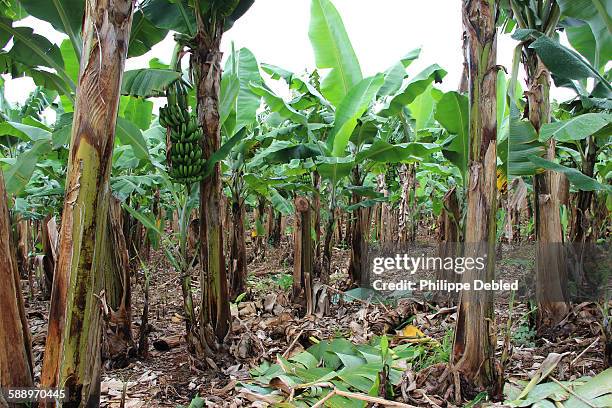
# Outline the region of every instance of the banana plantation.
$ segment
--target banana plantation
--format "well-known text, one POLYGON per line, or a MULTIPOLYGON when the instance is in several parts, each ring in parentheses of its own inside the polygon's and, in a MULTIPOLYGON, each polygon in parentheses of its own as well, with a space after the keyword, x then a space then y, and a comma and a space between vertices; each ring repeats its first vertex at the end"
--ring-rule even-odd
MULTIPOLYGON (((314 61, 298 73, 257 57, 257 51, 223 39, 235 27, 258 29, 253 17, 262 0, 0 0, 0 407, 530 407, 583 408, 612 406, 612 153, 612 2, 597 0, 447 0, 461 5, 456 17, 462 37, 432 31, 423 35, 445 36, 463 56, 462 66, 420 65, 423 55, 414 39, 390 39, 399 59, 366 76, 366 55, 358 56, 335 0, 299 0, 309 5, 308 26, 294 26, 309 39, 314 61), (32 85, 17 103, 15 83, 32 85), (462 81, 448 82, 452 69, 462 81)), ((273 18, 292 18, 289 4, 273 18)), ((372 5, 354 1, 350 7, 367 11, 372 5)), ((376 23, 358 29, 375 32, 376 23)))

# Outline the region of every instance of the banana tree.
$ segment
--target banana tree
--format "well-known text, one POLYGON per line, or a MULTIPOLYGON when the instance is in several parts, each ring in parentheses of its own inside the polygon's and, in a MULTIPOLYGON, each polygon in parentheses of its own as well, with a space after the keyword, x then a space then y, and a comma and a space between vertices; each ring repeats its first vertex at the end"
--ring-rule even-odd
POLYGON ((164 253, 172 266, 179 274, 181 281, 181 287, 185 320, 186 338, 189 350, 198 356, 211 351, 206 349, 207 345, 201 343, 199 336, 198 321, 196 310, 196 305, 193 300, 191 284, 192 280, 191 271, 197 260, 197 255, 190 252, 188 246, 188 238, 191 216, 192 212, 197 208, 198 202, 197 190, 187 190, 180 185, 172 182, 164 168, 160 166, 159 173, 162 180, 160 186, 162 193, 166 198, 166 202, 173 203, 168 209, 178 214, 178 231, 175 231, 176 238, 164 235, 163 229, 152 213, 136 209, 126 203, 122 207, 143 224, 155 240, 161 242, 164 253))
MULTIPOLYGON (((88 166, 75 165, 69 166, 61 242, 68 242, 60 253, 52 297, 51 320, 41 383, 47 386, 54 386, 67 377, 71 378, 69 389, 72 398, 80 403, 96 404, 99 376, 99 342, 80 339, 99 338, 99 308, 93 306, 93 292, 98 293, 104 285, 101 277, 91 280, 90 268, 100 271, 103 260, 94 249, 104 241, 108 195, 108 180, 120 93, 144 97, 163 89, 163 85, 176 79, 175 75, 163 70, 136 70, 123 75, 125 57, 144 54, 155 43, 163 39, 166 33, 161 30, 153 34, 145 27, 152 27, 143 17, 142 11, 130 1, 111 5, 104 2, 98 2, 85 10, 84 3, 75 3, 68 7, 62 2, 43 4, 39 2, 23 1, 18 13, 5 13, 0 20, 0 36, 3 47, 12 38, 12 46, 3 56, 5 70, 13 76, 30 75, 36 84, 59 93, 62 110, 53 137, 46 136, 16 160, 16 169, 25 170, 25 175, 13 179, 21 184, 20 188, 27 183, 40 156, 50 151, 54 144, 65 145, 67 136, 73 133, 71 160, 80 162, 81 155, 88 166), (13 21, 26 17, 26 13, 50 22, 56 29, 68 35, 69 39, 58 46, 32 31, 31 27, 16 27, 13 21), (73 105, 76 91, 95 93, 96 89, 107 96, 103 100, 81 94, 80 105, 73 105), (76 222, 71 215, 75 206, 86 221, 76 222), (100 24, 107 12, 114 14, 113 24, 100 24), (77 334, 66 337, 73 325, 84 326, 77 334), (88 80, 98 84, 93 91, 86 84, 88 80), (83 239, 76 242, 72 240, 73 233, 83 239), (109 87, 106 91, 99 88, 100 84, 109 87), (95 172, 99 172, 101 178, 93 177, 95 172), (103 108, 95 108, 94 100, 103 108), (101 69, 107 62, 110 68, 101 69), (73 244, 79 244, 73 253, 73 244), (133 20, 136 24, 131 31, 133 20), (72 127, 65 125, 72 122, 72 127)), ((137 155, 147 156, 138 129, 127 120, 118 119, 117 133, 135 148, 137 155)))
POLYGON ((310 199, 314 194, 310 169, 315 165, 311 158, 303 160, 295 158, 284 164, 278 163, 264 171, 263 178, 250 173, 245 178, 248 188, 255 193, 259 202, 264 199, 270 202, 270 206, 276 211, 284 215, 294 215, 293 236, 294 240, 293 247, 293 302, 302 305, 306 314, 311 314, 314 310, 314 303, 312 297, 312 291, 314 280, 314 243, 316 239, 312 221, 312 205, 310 199))
MULTIPOLYGON (((559 185, 564 185, 565 172, 554 171, 550 165, 541 165, 556 160, 556 139, 549 136, 544 144, 539 140, 544 128, 551 122, 551 106, 550 102, 551 72, 558 85, 567 84, 577 89, 583 89, 584 81, 590 77, 595 78, 597 91, 608 95, 610 91, 609 81, 602 77, 599 71, 574 51, 561 45, 554 37, 562 14, 560 4, 571 14, 577 10, 567 2, 548 1, 545 8, 518 1, 511 1, 507 10, 519 27, 512 36, 521 42, 516 50, 513 71, 513 81, 516 81, 519 59, 522 52, 527 78, 528 89, 527 96, 528 122, 520 120, 517 106, 511 105, 511 119, 508 143, 508 164, 520 164, 520 170, 514 170, 525 175, 535 173, 534 190, 537 199, 536 214, 536 235, 538 239, 537 275, 538 313, 538 325, 541 330, 549 329, 562 319, 568 311, 566 287, 567 265, 561 247, 564 237, 560 215, 561 209, 559 185), (546 170, 537 171, 536 166, 546 170)), ((598 46, 592 46, 593 51, 592 58, 599 66, 599 49, 605 42, 599 36, 596 40, 591 30, 591 43, 597 42, 598 46)), ((601 18, 599 11, 592 9, 594 19, 601 18)), ((590 28, 582 26, 582 35, 590 28)), ((509 100, 513 104, 515 99, 512 93, 509 100)), ((515 88, 510 84, 509 91, 513 93, 515 88)))
POLYGON ((257 128, 257 117, 251 114, 259 105, 259 96, 251 92, 250 87, 261 83, 262 79, 259 72, 259 65, 254 55, 248 49, 244 48, 239 50, 233 50, 227 61, 221 82, 220 121, 222 138, 232 142, 231 146, 237 145, 228 156, 226 162, 230 170, 230 209, 232 228, 229 249, 229 292, 232 299, 245 292, 247 275, 247 261, 244 225, 246 191, 243 178, 247 161, 253 154, 253 148, 259 144, 253 136, 257 128))
MULTIPOLYGON (((249 161, 254 158, 265 139, 259 139, 255 132, 251 134, 242 140, 230 154, 225 162, 227 169, 225 176, 227 180, 231 222, 230 249, 229 257, 230 281, 230 292, 233 299, 246 292, 247 270, 247 260, 245 230, 246 203, 249 202, 257 209, 253 237, 260 240, 262 246, 265 232, 263 230, 263 216, 265 212, 262 209, 267 201, 271 201, 271 184, 270 179, 273 175, 271 167, 261 163, 254 168, 249 161)), ((254 241, 253 250, 257 251, 254 241)), ((257 133, 260 129, 254 129, 257 133)))
MULTIPOLYGON (((132 2, 107 3, 99 1, 85 11, 83 23, 83 45, 82 64, 77 92, 79 102, 75 107, 70 158, 60 240, 60 250, 51 303, 51 316, 41 379, 43 385, 49 387, 65 384, 71 398, 80 405, 97 405, 99 400, 101 328, 99 324, 100 308, 95 305, 94 293, 99 293, 103 286, 103 278, 93 273, 101 267, 102 259, 96 255, 103 241, 109 200, 110 156, 112 152, 121 82, 134 9, 132 2), (115 16, 110 24, 101 24, 109 14, 115 16), (107 95, 102 101, 99 95, 107 95), (94 28, 103 26, 104 30, 94 28)), ((22 46, 22 30, 10 26, 3 21, 0 28, 11 33, 15 41, 13 48, 22 46)), ((45 61, 53 57, 53 65, 60 68, 59 72, 66 76, 64 67, 60 66, 61 57, 56 53, 47 53, 40 57, 45 61)))
MULTIPOLYGON (((540 326, 549 327, 555 324, 567 314, 566 295, 563 290, 566 280, 566 267, 563 256, 558 249, 554 251, 553 247, 558 247, 563 240, 561 227, 559 193, 556 189, 557 182, 555 173, 549 171, 536 175, 534 181, 534 190, 537 202, 536 209, 536 234, 539 244, 537 263, 538 320, 540 326), (552 301, 553 296, 557 298, 557 302, 552 301)), ((532 129, 537 133, 543 125, 550 122, 550 91, 551 83, 550 72, 535 50, 538 44, 528 39, 523 45, 525 66, 527 74, 529 121, 532 129)), ((541 42, 554 41, 549 38, 554 35, 560 15, 560 9, 554 0, 548 4, 546 9, 536 8, 528 4, 510 3, 512 13, 521 30, 537 30, 543 34, 541 42)), ((546 147, 544 155, 549 161, 555 158, 555 139, 551 139, 546 147)))
POLYGON ((166 162, 166 129, 161 127, 158 122, 153 122, 151 127, 143 133, 150 146, 151 165, 153 169, 149 169, 145 174, 137 174, 118 176, 111 181, 117 196, 124 201, 122 205, 128 214, 147 229, 147 239, 162 246, 163 252, 172 266, 180 276, 186 331, 185 337, 190 351, 199 356, 211 351, 201 342, 197 312, 197 303, 193 300, 192 285, 192 270, 197 261, 197 248, 191 248, 189 239, 192 215, 198 204, 198 189, 190 189, 179 183, 174 183, 169 176, 169 169, 166 162), (170 236, 164 233, 163 221, 160 214, 159 201, 163 202, 166 211, 178 215, 177 229, 170 236), (160 199, 150 200, 155 196, 155 192, 159 193, 160 199))
MULTIPOLYGON (((332 129, 324 134, 325 145, 324 153, 319 161, 325 177, 329 177, 331 184, 330 216, 325 234, 332 234, 335 210, 335 189, 339 180, 350 175, 352 186, 361 187, 367 174, 368 162, 399 162, 414 155, 417 150, 430 152, 434 146, 424 146, 413 140, 400 140, 407 143, 396 145, 376 137, 381 122, 385 122, 384 118, 394 116, 406 119, 405 109, 435 81, 439 83, 446 73, 435 64, 408 81, 404 81, 407 76, 406 69, 419 54, 419 49, 409 53, 385 72, 368 78, 363 78, 360 66, 339 14, 330 1, 312 1, 311 11, 310 38, 315 54, 317 69, 331 69, 320 83, 320 94, 329 101, 327 105, 334 116, 332 129), (382 106, 376 113, 370 109, 375 100, 382 106)), ((365 269, 361 256, 367 249, 366 238, 369 232, 370 216, 368 206, 361 204, 362 197, 355 188, 352 199, 355 221, 351 230, 351 259, 348 273, 356 284, 362 280, 365 269)), ((323 257, 329 265, 330 239, 327 235, 324 241, 323 257)), ((422 109, 421 122, 426 120, 426 109, 422 109)), ((421 105, 414 105, 415 114, 421 105)))
POLYGON ((0 352, 0 385, 4 388, 33 387, 33 363, 31 345, 31 338, 21 290, 18 270, 12 243, 12 231, 8 205, 8 199, 4 185, 4 178, 0 171, 0 256, 2 262, 0 266, 0 273, 4 283, 0 291, 0 301, 3 312, 0 317, 0 338, 4 346, 0 352))
MULTIPOLYGON (((311 38, 319 69, 333 68, 321 82, 317 72, 304 79, 279 67, 263 65, 264 70, 275 79, 283 79, 293 92, 291 101, 286 102, 264 87, 253 87, 255 92, 261 95, 271 111, 295 127, 306 129, 306 139, 311 144, 306 146, 303 139, 301 149, 311 146, 317 156, 313 170, 313 180, 320 174, 329 190, 327 221, 322 246, 323 279, 329 272, 332 237, 338 205, 338 189, 350 176, 352 187, 352 203, 348 207, 359 221, 353 223, 352 233, 353 249, 350 269, 352 278, 358 283, 363 273, 359 255, 364 252, 370 229, 369 222, 371 208, 382 200, 362 200, 362 195, 369 187, 362 188, 370 170, 388 160, 393 164, 403 161, 415 163, 414 158, 430 154, 439 147, 416 142, 416 138, 403 137, 391 139, 379 136, 379 129, 388 122, 395 121, 402 116, 408 129, 407 118, 413 119, 408 107, 413 111, 419 126, 423 127, 432 117, 432 103, 428 111, 417 99, 428 90, 432 82, 441 80, 445 73, 440 67, 433 65, 406 82, 406 69, 419 54, 419 50, 412 51, 383 73, 366 79, 361 79, 360 68, 338 13, 329 1, 313 1, 311 11, 311 38), (345 85, 356 78, 360 79, 350 89, 345 85), (371 108, 375 102, 382 107, 375 110, 371 108), (330 30, 331 25, 342 30, 330 30), (345 87, 339 87, 337 83, 343 83, 345 87), (322 36, 326 32, 330 36, 322 36)), ((277 150, 300 149, 291 142, 276 142, 277 150)))
MULTIPOLYGON (((56 261, 56 247, 44 238, 49 236, 48 223, 61 209, 68 156, 68 145, 73 117, 73 112, 66 113, 61 104, 56 102, 56 92, 37 87, 29 96, 22 107, 10 107, 5 100, 3 105, 5 122, 0 123, 0 131, 4 134, 0 142, 7 157, 0 160, 13 166, 3 169, 10 179, 9 192, 15 199, 12 212, 21 227, 25 222, 26 230, 20 229, 20 236, 25 235, 41 236, 42 242, 35 244, 29 254, 22 251, 22 265, 28 265, 28 256, 36 260, 36 270, 43 296, 50 296, 56 261), (47 109, 55 111, 57 118, 55 122, 50 124, 41 112, 47 109), (37 251, 37 244, 42 244, 42 252, 37 251)), ((112 345, 113 353, 105 354, 106 358, 113 360, 112 364, 125 364, 125 357, 131 347, 131 325, 130 296, 129 280, 124 276, 128 269, 121 249, 113 247, 123 241, 123 231, 115 229, 120 223, 120 218, 109 214, 108 235, 114 239, 105 240, 102 271, 105 278, 105 300, 109 314, 105 317, 115 319, 114 329, 119 336, 108 336, 104 339, 112 345)), ((146 157, 148 147, 144 144, 137 144, 138 150, 129 145, 122 145, 118 142, 114 147, 112 173, 116 176, 121 173, 122 177, 111 177, 111 189, 115 195, 123 196, 142 177, 129 174, 135 167, 146 168, 148 161, 146 157)), ((142 103, 134 104, 139 98, 125 96, 121 98, 119 110, 122 117, 139 118, 135 123, 147 122, 147 109, 138 109, 142 103)))
POLYGON ((578 244, 594 242, 601 236, 601 232, 591 227, 596 216, 592 205, 598 193, 605 200, 610 193, 610 189, 605 186, 607 175, 606 171, 610 149, 610 124, 612 117, 608 109, 602 111, 591 106, 586 106, 580 101, 571 101, 564 104, 558 113, 569 118, 560 120, 542 128, 540 134, 541 141, 546 142, 550 137, 554 138, 559 148, 558 160, 567 162, 566 166, 532 158, 533 163, 545 169, 554 170, 564 174, 568 178, 570 185, 577 190, 575 204, 572 209, 568 234, 570 242, 578 244))
MULTIPOLYGON (((596 77, 591 85, 583 78, 571 78, 560 64, 556 64, 550 59, 548 63, 556 85, 566 87, 576 92, 576 97, 560 106, 561 111, 580 116, 569 118, 565 115, 555 115, 563 124, 550 124, 560 129, 576 131, 576 135, 571 138, 570 146, 576 148, 580 155, 580 162, 577 166, 581 173, 591 178, 595 176, 595 167, 598 157, 607 147, 610 121, 606 114, 610 112, 609 102, 612 97, 612 92, 609 87, 610 77, 610 70, 606 70, 606 56, 612 52, 611 27, 605 22, 609 20, 609 10, 606 12, 591 2, 573 2, 557 0, 561 11, 561 25, 564 29, 570 45, 581 55, 582 62, 577 54, 573 54, 573 64, 582 65, 587 61, 590 67, 585 67, 591 72, 588 76, 596 77)), ((570 242, 580 243, 592 241, 598 237, 595 231, 589 234, 587 226, 590 222, 588 215, 595 193, 582 188, 577 187, 578 191, 575 205, 572 211, 569 233, 570 242)), ((555 134, 558 143, 568 143, 568 132, 559 137, 555 134)), ((603 180, 607 177, 602 173, 603 180)))
POLYGON ((557 154, 553 160, 546 160, 536 156, 528 158, 534 165, 547 171, 554 171, 565 176, 572 190, 577 192, 569 197, 575 197, 573 203, 566 202, 562 209, 562 223, 564 239, 568 238, 572 245, 565 246, 565 254, 567 258, 568 276, 573 276, 577 283, 577 288, 582 294, 591 292, 586 284, 594 278, 586 275, 584 267, 585 252, 588 248, 584 244, 593 243, 603 235, 600 227, 601 209, 605 210, 612 191, 606 182, 610 147, 610 104, 612 93, 601 81, 595 81, 592 86, 558 76, 558 66, 551 65, 551 71, 556 82, 564 83, 578 93, 576 97, 559 105, 558 109, 553 112, 554 121, 541 127, 538 137, 540 143, 547 144, 552 138, 557 146, 557 154))
MULTIPOLYGON (((15 158, 8 189, 9 193, 23 195, 31 176, 39 170, 58 170, 61 166, 40 165, 45 158, 66 162, 65 146, 69 145, 74 113, 74 92, 78 78, 81 55, 81 28, 85 3, 71 3, 69 7, 64 3, 43 4, 33 1, 9 1, 9 7, 2 9, 3 15, 0 22, 0 41, 4 46, 10 38, 14 42, 3 54, 2 71, 14 77, 28 75, 39 85, 19 111, 10 110, 10 115, 4 115, 0 128, 3 134, 14 136, 26 142, 32 142, 27 150, 19 150, 22 154, 15 158), (57 30, 69 36, 59 46, 32 32, 31 27, 15 27, 15 22, 27 17, 28 13, 33 16, 49 22, 57 30), (39 114, 46 108, 54 109, 57 118, 54 124, 48 124, 39 114), (59 93, 61 104, 55 99, 59 93)), ((121 89, 125 96, 121 98, 117 131, 118 141, 132 147, 138 159, 147 160, 147 146, 138 128, 145 129, 142 125, 144 106, 152 110, 152 103, 143 101, 143 97, 159 95, 168 84, 176 79, 176 73, 163 67, 127 71, 121 89)), ((167 30, 152 30, 153 26, 144 16, 141 7, 136 3, 128 51, 128 57, 140 56, 165 37, 167 30)), ((59 181, 62 186, 61 177, 48 177, 59 181)))
MULTIPOLYGON (((185 43, 191 55, 191 75, 196 94, 198 122, 203 131, 203 138, 201 144, 204 159, 208 160, 219 150, 221 141, 220 104, 222 100, 219 93, 222 81, 221 56, 220 47, 223 33, 250 8, 254 0, 243 0, 231 2, 197 0, 193 1, 178 0, 180 1, 153 0, 146 3, 143 8, 144 15, 157 27, 177 31, 185 36, 185 43)), ((220 208, 221 190, 221 180, 220 167, 218 163, 213 166, 213 172, 200 183, 200 274, 202 290, 202 305, 199 316, 201 336, 213 348, 226 337, 230 327, 229 296, 227 281, 227 273, 223 252, 223 232, 221 228, 222 213, 220 208)), ((247 121, 252 121, 260 101, 239 91, 238 98, 245 98, 251 101, 250 108, 236 113, 235 127, 239 129, 247 121)), ((249 90, 241 85, 241 91, 249 90)))
POLYGON ((247 260, 245 230, 245 195, 244 170, 247 156, 251 146, 250 142, 245 141, 231 154, 227 163, 230 170, 229 179, 230 200, 229 202, 231 218, 232 230, 230 237, 229 272, 230 297, 233 299, 246 292, 247 268, 247 260))
MULTIPOLYGON (((221 138, 219 118, 219 92, 221 80, 221 60, 220 43, 224 31, 249 8, 254 0, 243 0, 229 4, 221 2, 203 1, 195 0, 196 29, 190 64, 193 68, 193 78, 196 89, 198 120, 204 131, 204 138, 202 142, 206 159, 210 158, 220 147, 221 138)), ((229 296, 227 281, 227 274, 223 252, 223 232, 221 228, 222 215, 220 210, 221 188, 220 167, 217 163, 212 174, 200 184, 200 243, 202 295, 201 320, 202 328, 208 333, 211 327, 216 339, 207 339, 210 345, 224 339, 230 329, 229 296)), ((251 98, 255 109, 237 112, 236 121, 238 127, 246 115, 251 120, 259 104, 258 98, 251 98)))
MULTIPOLYGON (((498 13, 497 2, 492 0, 463 0, 462 5, 463 24, 466 35, 465 57, 468 74, 468 86, 469 138, 466 174, 467 198, 464 257, 486 256, 486 267, 481 270, 474 268, 466 270, 462 278, 464 282, 472 282, 477 279, 492 281, 495 275, 495 255, 497 192, 496 184, 497 152, 497 124, 496 105, 497 101, 496 28, 498 13)), ((495 363, 493 298, 491 292, 463 291, 460 296, 452 357, 452 362, 466 379, 495 398, 501 397, 503 381, 495 363)))

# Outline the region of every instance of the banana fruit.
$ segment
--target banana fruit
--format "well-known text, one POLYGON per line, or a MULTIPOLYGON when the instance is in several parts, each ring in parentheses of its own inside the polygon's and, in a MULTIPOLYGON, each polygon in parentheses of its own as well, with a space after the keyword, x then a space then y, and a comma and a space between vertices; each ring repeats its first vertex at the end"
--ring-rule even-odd
POLYGON ((167 105, 161 108, 159 112, 159 124, 167 129, 169 137, 167 141, 167 157, 170 170, 169 175, 175 182, 187 185, 202 181, 205 162, 202 149, 199 142, 202 138, 203 134, 195 116, 190 114, 188 104, 187 91, 181 81, 177 81, 166 91, 167 105))

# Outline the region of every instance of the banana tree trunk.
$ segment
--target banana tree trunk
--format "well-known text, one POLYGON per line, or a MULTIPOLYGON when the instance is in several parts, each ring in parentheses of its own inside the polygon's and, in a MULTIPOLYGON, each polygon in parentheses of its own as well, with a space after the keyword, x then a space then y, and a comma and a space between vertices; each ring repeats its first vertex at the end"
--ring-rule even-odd
POLYGON ((246 291, 247 269, 247 258, 244 223, 245 213, 244 204, 239 197, 234 199, 231 207, 232 221, 230 255, 229 259, 231 271, 230 275, 231 287, 231 298, 234 299, 238 296, 246 291))
POLYGON ((527 212, 528 202, 528 194, 527 187, 522 178, 517 178, 512 183, 508 191, 507 206, 506 206, 508 217, 507 230, 507 236, 509 243, 514 240, 519 241, 521 240, 521 217, 523 213, 527 212))
POLYGON ((281 242, 282 232, 283 216, 281 212, 278 212, 271 208, 271 214, 273 217, 272 224, 273 222, 272 228, 272 232, 270 236, 270 243, 273 247, 278 248, 281 242))
MULTIPOLYGON (((351 245, 349 269, 349 276, 353 284, 359 286, 365 273, 364 259, 367 251, 367 238, 369 234, 370 218, 370 208, 358 208, 352 212, 354 219, 352 223, 351 234, 351 245)), ((361 185, 361 176, 358 167, 353 168, 353 181, 354 185, 361 185)), ((361 200, 361 196, 354 193, 352 197, 352 204, 358 204, 361 200)))
POLYGON ((343 211, 337 207, 334 211, 334 217, 336 221, 333 236, 333 241, 339 244, 343 243, 344 238, 343 229, 345 227, 343 211))
MULTIPOLYGON (((224 255, 222 220, 223 216, 221 205, 222 183, 219 163, 217 163, 211 175, 200 183, 200 276, 202 291, 202 298, 200 312, 200 329, 202 337, 213 350, 218 342, 223 342, 230 329, 230 310, 228 281, 224 255)), ((222 70, 220 46, 223 30, 222 22, 211 28, 207 22, 203 21, 200 13, 196 13, 198 32, 195 39, 196 46, 192 53, 191 65, 194 71, 194 78, 196 89, 198 120, 204 134, 202 145, 204 156, 207 160, 219 149, 221 140, 219 118, 219 94, 222 70)))
POLYGON ((19 274, 14 251, 14 247, 11 237, 11 225, 7 197, 2 171, 0 171, 0 282, 0 337, 0 388, 33 387, 33 377, 32 373, 33 367, 30 333, 22 295, 19 274))
POLYGON ((337 222, 336 217, 337 212, 335 206, 334 199, 332 199, 330 203, 329 214, 324 233, 323 248, 321 260, 321 281, 325 283, 329 282, 329 278, 331 274, 331 265, 333 237, 334 233, 337 231, 336 226, 337 222))
MULTIPOLYGON (((142 224, 128 212, 124 210, 124 235, 126 239, 126 243, 129 253, 129 258, 134 259, 139 255, 142 244, 141 238, 142 236, 142 224)), ((134 209, 138 211, 140 208, 140 204, 136 202, 134 209)), ((129 196, 125 204, 130 205, 130 198, 129 196)))
MULTIPOLYGON (((538 305, 537 325, 540 332, 545 331, 560 322, 566 315, 569 309, 566 300, 566 286, 567 274, 564 250, 562 246, 563 235, 560 217, 560 205, 558 185, 558 175, 554 172, 548 170, 535 176, 534 183, 534 188, 536 196, 536 216, 535 220, 537 245, 536 268, 536 293, 538 305)), ((542 125, 550 122, 550 92, 551 80, 549 72, 533 49, 526 49, 527 56, 526 61, 529 89, 528 93, 529 119, 538 133, 542 125)), ((549 161, 555 159, 555 141, 552 137, 548 143, 546 157, 549 161)))
POLYGON ((42 294, 46 301, 50 298, 53 281, 53 278, 57 260, 58 242, 59 236, 55 219, 56 218, 49 215, 42 220, 40 227, 41 233, 40 235, 41 239, 43 256, 42 261, 42 275, 39 281, 42 294))
POLYGON ((296 217, 295 215, 294 249, 293 296, 295 302, 304 303, 307 315, 313 313, 312 285, 313 265, 313 242, 311 234, 311 222, 312 222, 310 202, 304 197, 299 196, 295 198, 296 217))
POLYGON ((273 232, 274 226, 274 210, 272 206, 268 206, 267 210, 266 211, 266 221, 265 228, 267 240, 267 243, 270 244, 272 239, 273 232))
POLYGON ((415 230, 414 226, 416 221, 416 215, 413 206, 412 201, 414 198, 411 193, 415 189, 416 181, 416 177, 414 164, 403 164, 400 169, 401 198, 399 208, 399 215, 398 238, 400 243, 409 242, 414 240, 415 230))
POLYGON ((315 263, 314 267, 315 269, 314 274, 317 278, 321 277, 322 272, 321 249, 322 244, 321 239, 322 234, 321 225, 321 197, 320 193, 321 183, 321 175, 316 171, 312 173, 313 195, 312 203, 313 211, 313 227, 315 234, 315 247, 314 252, 315 263))
POLYGON ((265 259, 266 248, 265 243, 265 239, 264 235, 260 233, 262 229, 264 222, 265 212, 265 201, 262 196, 258 196, 258 200, 257 207, 254 211, 255 235, 253 249, 255 259, 261 260, 265 259))
POLYGON ((179 212, 179 250, 180 254, 178 264, 178 272, 181 279, 181 289, 183 300, 183 308, 185 317, 186 339, 189 351, 197 356, 204 355, 206 348, 201 338, 193 300, 191 282, 192 284, 191 267, 191 263, 192 255, 189 247, 191 223, 190 221, 191 217, 188 207, 188 202, 189 192, 187 192, 183 205, 179 212))
MULTIPOLYGON (((233 229, 232 220, 232 210, 230 200, 225 194, 222 194, 221 208, 222 220, 222 226, 224 231, 230 231, 233 229)), ((224 240, 224 254, 229 254, 231 246, 231 241, 231 239, 224 240)))
MULTIPOLYGON (((379 217, 380 228, 379 239, 382 244, 392 242, 393 238, 392 227, 392 223, 391 208, 388 202, 384 202, 380 204, 380 219, 379 217)), ((377 176, 377 180, 378 188, 379 192, 383 194, 383 197, 388 198, 389 196, 389 192, 386 181, 386 174, 382 173, 377 176)))
MULTIPOLYGON (((461 213, 455 187, 454 187, 446 193, 443 199, 443 208, 440 217, 438 236, 438 255, 441 259, 450 258, 455 258, 460 255, 460 249, 458 244, 460 241, 460 229, 459 225, 460 221, 461 213)), ((457 282, 459 277, 454 271, 441 267, 436 272, 436 278, 439 280, 445 280, 449 282, 457 282)), ((445 301, 455 300, 456 296, 450 294, 446 296, 439 299, 445 301)))
POLYGON ((104 284, 101 255, 103 242, 106 238, 106 229, 110 192, 109 181, 121 84, 129 40, 134 4, 131 0, 99 0, 88 2, 83 22, 83 49, 72 131, 58 259, 52 292, 48 332, 41 379, 43 387, 66 387, 68 396, 76 406, 94 407, 99 405, 100 389, 100 347, 102 331, 100 307, 98 297, 104 284))
POLYGON ((105 242, 104 250, 105 272, 105 296, 107 308, 104 308, 104 319, 106 323, 106 336, 104 336, 108 357, 112 362, 113 367, 124 367, 128 365, 130 355, 134 353, 135 347, 132 332, 131 285, 130 266, 126 241, 123 234, 121 202, 112 196, 109 208, 107 230, 108 238, 105 242))
MULTIPOLYGON (((593 218, 591 211, 591 206, 594 194, 592 191, 584 191, 582 190, 577 193, 576 204, 573 208, 570 229, 570 242, 580 244, 593 241, 594 236, 593 231, 589 233, 590 229, 590 225, 593 218)), ((594 176, 594 169, 596 161, 597 151, 593 138, 589 136, 586 141, 586 145, 584 150, 586 153, 582 165, 582 173, 590 177, 594 176)))
MULTIPOLYGON (((486 267, 481 269, 467 268, 463 275, 463 282, 472 282, 477 279, 485 281, 493 281, 495 274, 496 202, 496 158, 496 80, 497 76, 496 55, 496 27, 497 5, 495 0, 462 0, 463 23, 466 36, 465 58, 468 65, 468 81, 470 112, 469 134, 470 138, 470 154, 468 175, 467 208, 464 256, 474 258, 486 256, 486 267)), ((494 398, 500 398, 502 394, 502 374, 495 361, 495 322, 492 293, 488 291, 463 291, 460 296, 452 359, 455 366, 474 387, 472 391, 485 390, 494 398)))
POLYGON ((17 257, 18 269, 22 277, 25 278, 30 275, 29 254, 30 250, 30 221, 20 217, 17 221, 17 257))

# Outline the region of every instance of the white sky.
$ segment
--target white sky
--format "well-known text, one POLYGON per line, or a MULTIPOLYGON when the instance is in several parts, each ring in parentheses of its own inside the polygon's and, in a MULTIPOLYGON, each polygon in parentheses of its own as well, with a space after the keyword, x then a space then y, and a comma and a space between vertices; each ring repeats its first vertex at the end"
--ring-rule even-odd
MULTIPOLYGON (((360 0, 333 0, 340 13, 366 77, 385 70, 411 49, 422 47, 421 57, 410 66, 409 73, 416 73, 430 64, 437 63, 449 72, 440 88, 444 90, 456 89, 460 79, 463 61, 461 46, 462 26, 459 0, 377 0, 374 7, 372 1, 360 0)), ((254 5, 224 36, 222 47, 225 54, 229 54, 232 40, 237 48, 247 47, 254 53, 258 61, 276 65, 297 73, 314 68, 314 57, 308 36, 310 13, 310 0, 256 0, 254 5)), ((157 57, 168 63, 173 47, 173 39, 169 36, 144 56, 128 60, 127 69, 144 67, 152 57, 157 57)), ((23 102, 34 86, 29 77, 6 82, 7 99, 12 102, 23 102)), ((498 62, 510 71, 513 49, 517 42, 505 35, 498 38, 498 62)), ((32 26, 36 32, 58 43, 65 37, 52 29, 49 24, 29 18, 20 24, 32 26)), ((572 95, 556 89, 552 95, 560 99, 572 95)))

